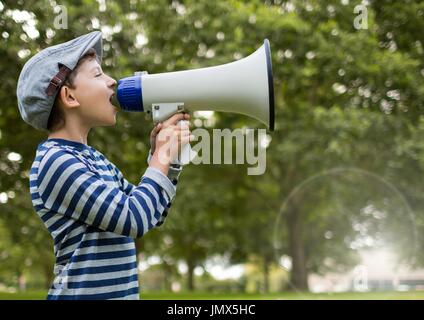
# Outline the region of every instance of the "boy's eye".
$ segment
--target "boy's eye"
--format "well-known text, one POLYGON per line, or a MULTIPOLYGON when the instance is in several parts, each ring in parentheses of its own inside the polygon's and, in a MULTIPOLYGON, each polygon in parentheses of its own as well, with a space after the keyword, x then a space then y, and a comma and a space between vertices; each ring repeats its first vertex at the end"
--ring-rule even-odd
POLYGON ((95 75, 95 77, 99 77, 103 74, 102 73, 98 73, 100 74, 95 75))

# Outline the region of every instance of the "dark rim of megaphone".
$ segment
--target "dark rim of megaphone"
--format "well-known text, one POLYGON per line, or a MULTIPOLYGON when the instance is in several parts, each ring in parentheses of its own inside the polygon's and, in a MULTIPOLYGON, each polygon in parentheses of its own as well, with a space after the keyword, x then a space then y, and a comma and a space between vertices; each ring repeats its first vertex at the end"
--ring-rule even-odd
POLYGON ((269 100, 269 129, 270 131, 274 131, 275 114, 274 103, 274 90, 273 83, 272 64, 271 55, 270 44, 268 39, 264 39, 264 44, 266 53, 267 69, 268 80, 269 100))

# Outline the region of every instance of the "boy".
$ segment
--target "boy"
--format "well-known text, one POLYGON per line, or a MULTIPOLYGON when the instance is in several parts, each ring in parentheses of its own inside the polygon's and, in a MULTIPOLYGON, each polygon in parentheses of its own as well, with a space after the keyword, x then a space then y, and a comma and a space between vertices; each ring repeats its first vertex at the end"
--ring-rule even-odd
POLYGON ((48 139, 39 144, 30 173, 30 189, 33 206, 54 239, 54 251, 56 258, 54 270, 55 280, 48 293, 47 299, 139 299, 139 292, 134 238, 143 236, 148 230, 163 223, 175 194, 177 181, 181 168, 170 165, 179 148, 193 139, 187 125, 180 127, 177 122, 183 119, 189 119, 188 115, 175 115, 153 129, 150 136, 151 148, 148 161, 149 165, 137 187, 125 179, 119 169, 102 154, 87 144, 87 137, 91 127, 115 125, 117 109, 111 103, 117 81, 102 72, 100 64, 102 56, 102 33, 92 32, 75 39, 43 50, 30 59, 25 65, 20 75, 17 88, 18 105, 22 118, 35 128, 49 131, 48 139), (164 136, 169 138, 176 143, 165 142, 164 136))

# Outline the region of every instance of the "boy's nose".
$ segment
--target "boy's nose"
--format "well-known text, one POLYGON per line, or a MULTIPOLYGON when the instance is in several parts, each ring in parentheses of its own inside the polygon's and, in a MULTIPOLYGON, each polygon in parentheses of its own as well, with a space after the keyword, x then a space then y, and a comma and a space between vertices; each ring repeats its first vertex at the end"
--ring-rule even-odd
POLYGON ((108 83, 108 86, 112 88, 115 88, 117 84, 117 81, 114 79, 110 77, 110 79, 108 83))

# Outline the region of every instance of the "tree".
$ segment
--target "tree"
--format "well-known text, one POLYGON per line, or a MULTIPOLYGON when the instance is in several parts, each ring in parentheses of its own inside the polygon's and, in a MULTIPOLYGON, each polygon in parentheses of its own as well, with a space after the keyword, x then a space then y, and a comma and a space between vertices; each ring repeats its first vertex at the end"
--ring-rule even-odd
MULTIPOLYGON (((52 257, 48 234, 31 209, 28 186, 28 174, 36 146, 46 135, 33 130, 20 119, 14 94, 19 72, 26 60, 40 49, 98 28, 104 31, 104 70, 116 78, 127 76, 141 69, 152 73, 204 67, 228 62, 250 55, 267 37, 271 44, 276 104, 276 131, 270 134, 272 140, 267 150, 267 170, 263 176, 246 176, 244 166, 195 166, 184 169, 175 202, 165 225, 138 241, 138 247, 146 254, 160 254, 167 270, 174 270, 177 262, 183 259, 189 267, 187 287, 193 288, 193 270, 215 254, 229 255, 233 263, 245 261, 250 255, 262 257, 265 289, 269 265, 274 263, 273 228, 282 204, 296 187, 317 173, 337 167, 352 167, 375 173, 397 187, 415 212, 415 224, 419 235, 424 230, 423 203, 421 176, 423 172, 423 122, 422 107, 424 100, 423 66, 422 1, 370 1, 368 9, 368 29, 356 30, 353 24, 355 7, 360 1, 287 1, 231 0, 215 2, 205 1, 119 1, 63 1, 68 13, 68 30, 54 29, 55 3, 50 1, 3 1, 0 10, 0 49, 3 80, 0 86, 0 99, 3 107, 0 111, 0 200, 7 198, 7 203, 0 203, 1 221, 9 231, 0 242, 5 244, 16 238, 18 247, 37 249, 21 251, 34 261, 32 269, 41 269, 47 258, 36 260, 36 256, 52 257), (31 226, 28 236, 19 233, 26 224, 31 226), (35 238, 33 244, 26 240, 35 238)), ((308 273, 328 271, 323 262, 326 257, 339 257, 338 266, 345 268, 354 263, 340 238, 322 242, 315 241, 330 227, 328 215, 336 215, 339 209, 325 202, 331 192, 324 188, 308 205, 301 199, 292 199, 281 222, 286 228, 281 230, 281 251, 289 254, 293 259, 292 286, 306 290, 308 273)), ((143 115, 119 113, 116 128, 96 128, 90 135, 90 143, 114 162, 131 182, 137 183, 147 165, 145 161, 149 147, 147 137, 152 125, 142 119, 143 115)), ((261 127, 257 122, 241 115, 215 114, 218 128, 261 127)), ((418 237, 415 265, 424 265, 424 240, 418 237)), ((361 209, 352 202, 350 217, 356 218, 361 209)), ((333 228, 339 228, 343 221, 337 219, 333 228)), ((352 231, 346 227, 343 231, 347 236, 352 231)), ((10 260, 12 269, 18 265, 10 260)))

